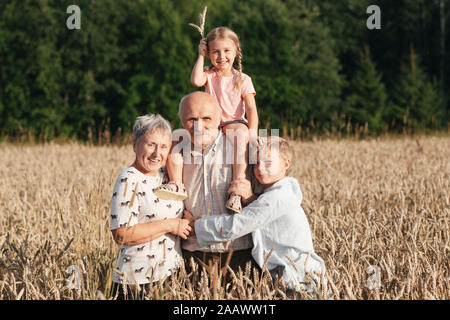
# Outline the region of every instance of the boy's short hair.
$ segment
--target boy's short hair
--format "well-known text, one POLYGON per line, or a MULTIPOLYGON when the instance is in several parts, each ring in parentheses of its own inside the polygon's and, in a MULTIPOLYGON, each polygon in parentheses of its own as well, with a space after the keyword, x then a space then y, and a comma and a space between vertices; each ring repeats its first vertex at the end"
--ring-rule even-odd
POLYGON ((269 155, 272 149, 277 150, 279 155, 282 159, 289 160, 290 164, 287 174, 291 170, 289 170, 292 166, 294 152, 288 141, 278 136, 270 136, 266 137, 258 137, 258 153, 264 152, 267 155, 269 155))

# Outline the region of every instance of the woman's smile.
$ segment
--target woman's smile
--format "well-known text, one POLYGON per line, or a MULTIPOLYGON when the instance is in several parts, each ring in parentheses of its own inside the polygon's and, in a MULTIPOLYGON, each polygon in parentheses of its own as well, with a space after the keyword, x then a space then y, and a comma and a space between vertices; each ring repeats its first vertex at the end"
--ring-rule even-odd
POLYGON ((136 158, 134 166, 143 173, 149 175, 156 175, 157 172, 165 163, 170 150, 171 142, 171 136, 159 131, 153 131, 143 135, 133 147, 136 154, 136 158))

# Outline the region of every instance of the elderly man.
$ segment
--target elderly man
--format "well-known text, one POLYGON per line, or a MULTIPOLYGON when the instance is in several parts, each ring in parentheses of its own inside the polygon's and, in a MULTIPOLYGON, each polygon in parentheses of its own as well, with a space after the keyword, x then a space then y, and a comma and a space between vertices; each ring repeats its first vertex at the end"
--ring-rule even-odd
MULTIPOLYGON (((230 211, 226 208, 227 191, 233 178, 232 153, 230 158, 230 154, 233 150, 222 131, 218 129, 220 117, 220 109, 215 100, 210 94, 198 91, 183 97, 180 103, 179 112, 180 119, 184 128, 189 134, 189 139, 192 148, 190 154, 184 153, 183 180, 189 196, 185 201, 186 210, 190 211, 194 217, 225 214, 230 211)), ((182 249, 188 273, 190 269, 190 258, 195 257, 208 264, 210 259, 214 263, 219 263, 223 268, 229 252, 233 251, 229 265, 236 272, 240 266, 243 270, 247 262, 250 262, 252 267, 258 267, 251 255, 252 242, 251 235, 247 235, 232 241, 224 242, 200 248, 195 235, 191 235, 188 239, 183 241, 182 249)), ((244 197, 242 199, 244 205, 251 200, 244 197)), ((248 180, 243 183, 250 183, 248 180)))

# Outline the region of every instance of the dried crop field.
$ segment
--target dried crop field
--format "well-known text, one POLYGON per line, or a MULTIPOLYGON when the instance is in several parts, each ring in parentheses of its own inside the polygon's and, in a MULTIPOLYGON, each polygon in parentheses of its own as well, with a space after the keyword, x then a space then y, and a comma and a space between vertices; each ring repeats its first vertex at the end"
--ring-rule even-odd
MULTIPOLYGON (((328 288, 330 295, 317 294, 314 298, 351 299, 450 299, 450 137, 420 137, 418 141, 412 138, 367 140, 328 140, 309 142, 294 142, 296 153, 292 175, 299 179, 303 194, 303 207, 310 223, 316 252, 325 260, 329 281, 328 288)), ((121 169, 129 165, 135 159, 131 146, 97 146, 70 143, 61 145, 56 144, 22 145, 0 144, 0 299, 110 299, 109 285, 118 249, 109 232, 109 203, 115 179, 121 169), (81 290, 69 289, 66 281, 69 277, 67 270, 72 265, 81 270, 81 290)), ((272 284, 266 275, 250 281, 250 269, 235 275, 232 284, 225 285, 215 270, 209 270, 194 283, 190 283, 182 270, 166 288, 161 284, 154 285, 148 297, 154 299, 285 299, 281 283, 272 284)))

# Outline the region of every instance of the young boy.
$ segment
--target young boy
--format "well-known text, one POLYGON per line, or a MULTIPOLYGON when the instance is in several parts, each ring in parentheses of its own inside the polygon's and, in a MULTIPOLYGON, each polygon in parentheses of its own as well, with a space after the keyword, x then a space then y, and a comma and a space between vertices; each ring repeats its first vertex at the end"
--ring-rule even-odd
MULTIPOLYGON (((291 164, 293 152, 287 141, 281 138, 272 136, 261 141, 258 152, 258 162, 254 169, 255 178, 264 186, 264 192, 255 200, 243 209, 242 213, 235 215, 224 215, 203 217, 195 221, 195 233, 200 246, 208 245, 237 238, 249 233, 252 233, 253 243, 252 256, 261 268, 269 252, 273 250, 268 259, 267 267, 274 279, 276 274, 282 275, 288 289, 300 291, 302 289, 309 291, 313 290, 314 284, 306 274, 321 283, 321 273, 325 282, 325 267, 324 262, 314 251, 310 229, 306 216, 301 206, 302 194, 297 180, 286 175, 291 164)), ((247 187, 242 198, 255 199, 250 187, 247 187)))

